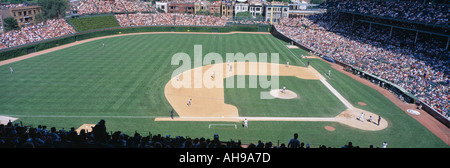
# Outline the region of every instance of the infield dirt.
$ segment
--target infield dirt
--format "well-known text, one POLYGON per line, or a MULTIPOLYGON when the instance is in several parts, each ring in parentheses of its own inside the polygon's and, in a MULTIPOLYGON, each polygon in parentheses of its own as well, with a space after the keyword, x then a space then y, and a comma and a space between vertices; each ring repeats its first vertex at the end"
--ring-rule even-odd
POLYGON ((222 63, 198 67, 184 72, 177 77, 174 77, 166 84, 164 93, 168 101, 179 116, 174 118, 169 117, 155 118, 155 121, 214 121, 241 122, 246 118, 250 121, 325 121, 338 122, 353 127, 365 130, 375 131, 384 129, 388 126, 388 122, 382 118, 380 124, 376 120, 379 116, 371 112, 356 108, 351 105, 348 109, 333 118, 317 117, 247 117, 239 116, 238 107, 225 103, 223 80, 228 77, 235 75, 270 75, 271 68, 278 68, 279 76, 294 76, 298 78, 312 80, 327 80, 322 76, 316 76, 320 74, 311 66, 307 67, 291 66, 286 66, 281 64, 261 63, 252 63, 258 66, 263 66, 268 67, 267 73, 261 73, 256 70, 250 70, 250 62, 233 62, 230 66, 235 67, 241 66, 247 69, 239 71, 232 71, 232 73, 227 73, 229 65, 222 63), (175 87, 174 84, 183 82, 183 75, 188 74, 191 78, 191 86, 194 86, 194 82, 202 83, 202 87, 198 88, 191 87, 187 88, 181 87, 175 87), (202 78, 194 78, 194 71, 202 70, 202 78), (210 80, 205 80, 205 75, 207 79, 213 70, 215 72, 214 78, 210 80), (364 120, 357 119, 361 113, 365 114, 364 120), (215 82, 215 87, 206 87, 212 83, 207 82, 215 82), (371 115, 373 119, 371 123, 368 120, 371 115), (187 100, 191 100, 189 106, 187 100))

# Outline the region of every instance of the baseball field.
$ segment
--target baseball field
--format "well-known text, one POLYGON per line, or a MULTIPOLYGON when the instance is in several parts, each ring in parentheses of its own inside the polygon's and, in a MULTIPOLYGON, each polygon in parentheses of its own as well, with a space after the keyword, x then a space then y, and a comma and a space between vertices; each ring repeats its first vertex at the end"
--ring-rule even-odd
MULTIPOLYGON (((108 132, 120 131, 131 136, 135 131, 145 136, 151 134, 212 138, 216 132, 222 141, 235 140, 244 143, 271 142, 275 145, 287 144, 294 133, 298 133, 300 141, 313 147, 324 145, 332 147, 340 147, 350 142, 361 147, 380 147, 384 141, 388 142, 388 147, 411 148, 446 148, 447 144, 377 91, 332 68, 330 64, 313 57, 303 58, 299 55, 310 55, 300 48, 288 48, 286 43, 268 34, 233 33, 229 34, 162 33, 136 34, 96 39, 30 58, 0 66, 0 116, 14 117, 25 125, 36 127, 42 125, 68 130, 72 127, 78 128, 85 124, 96 124, 100 119, 105 119, 108 132), (279 90, 284 86, 290 92, 281 93, 269 99, 261 99, 260 93, 273 91, 256 83, 255 88, 250 81, 264 77, 275 79, 271 74, 252 73, 250 68, 240 73, 234 70, 240 67, 237 62, 226 63, 226 53, 267 53, 269 62, 273 61, 273 53, 279 53, 279 64, 266 64, 278 69, 279 90), (181 65, 173 65, 173 57, 178 53, 184 53, 191 59, 188 72, 200 69, 209 77, 213 68, 215 73, 211 80, 222 86, 232 82, 235 86, 212 89, 200 88, 173 88, 173 81, 185 81, 184 74, 178 77, 172 75, 181 65), (223 62, 211 64, 198 65, 194 63, 196 45, 200 45, 203 56, 209 53, 216 53, 222 57, 223 62), (249 120, 249 128, 242 128, 244 117, 249 120), (357 120, 364 111, 364 120, 357 120), (378 116, 382 117, 381 124, 377 123, 378 116), (190 107, 186 104, 189 99, 192 99, 190 107), (373 121, 368 122, 369 116, 373 116, 373 121), (172 108, 174 112, 173 120, 171 116, 172 108), (10 66, 15 70, 10 72, 10 66)), ((195 75, 190 82, 195 83, 195 75)))

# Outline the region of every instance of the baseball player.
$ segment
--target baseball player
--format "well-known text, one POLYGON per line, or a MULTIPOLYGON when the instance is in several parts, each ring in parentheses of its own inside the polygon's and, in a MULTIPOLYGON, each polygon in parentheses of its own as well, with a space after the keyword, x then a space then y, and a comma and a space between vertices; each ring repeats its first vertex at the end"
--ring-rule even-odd
POLYGON ((248 122, 247 118, 245 118, 244 123, 244 128, 248 128, 248 122))
POLYGON ((14 72, 13 68, 10 66, 10 67, 11 74, 15 73, 14 72))
POLYGON ((187 103, 188 106, 192 105, 191 104, 191 100, 193 99, 189 99, 187 103))
POLYGON ((174 113, 174 109, 172 109, 171 112, 171 117, 173 120, 174 113))
POLYGON ((331 74, 331 70, 328 71, 328 76, 332 75, 331 74))
POLYGON ((381 117, 380 115, 378 118, 378 125, 377 123, 378 127, 380 125, 381 117))
POLYGON ((370 116, 368 120, 370 122, 374 121, 373 120, 372 116, 370 116))
POLYGON ((289 67, 289 61, 286 62, 286 67, 289 67))
POLYGON ((211 79, 214 79, 214 71, 212 71, 211 75, 211 79))
POLYGON ((358 119, 359 120, 363 121, 364 117, 364 114, 363 111, 358 119))
POLYGON ((285 93, 286 88, 283 84, 283 88, 281 92, 284 93, 285 93))

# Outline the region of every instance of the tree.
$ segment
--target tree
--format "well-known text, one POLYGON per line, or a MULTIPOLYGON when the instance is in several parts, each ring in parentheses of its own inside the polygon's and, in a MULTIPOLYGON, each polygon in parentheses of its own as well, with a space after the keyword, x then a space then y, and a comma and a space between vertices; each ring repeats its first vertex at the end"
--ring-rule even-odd
POLYGON ((248 11, 244 11, 246 12, 240 12, 236 14, 236 17, 252 17, 251 13, 248 11))
POLYGON ((7 1, 2 1, 4 4, 4 2, 8 2, 12 4, 19 4, 24 2, 27 0, 5 0, 7 1))
POLYGON ((5 18, 4 21, 4 25, 5 31, 16 30, 18 30, 19 29, 17 20, 16 19, 12 17, 7 17, 9 18, 5 18))
POLYGON ((69 7, 68 0, 38 0, 38 5, 41 6, 42 10, 41 11, 41 16, 40 16, 43 20, 57 18, 61 18, 65 16, 65 12, 69 7))
POLYGON ((217 17, 221 17, 221 13, 214 13, 214 16, 217 17))
POLYGON ((313 4, 320 4, 324 2, 326 0, 311 0, 310 3, 313 4))

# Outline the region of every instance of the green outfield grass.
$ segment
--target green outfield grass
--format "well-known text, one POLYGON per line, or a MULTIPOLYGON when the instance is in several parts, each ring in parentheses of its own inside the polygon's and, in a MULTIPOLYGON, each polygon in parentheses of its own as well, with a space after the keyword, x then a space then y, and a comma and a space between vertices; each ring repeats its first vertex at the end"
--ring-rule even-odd
MULTIPOLYGON (((223 123, 219 122, 155 122, 154 117, 169 117, 171 108, 164 95, 164 87, 171 77, 172 72, 179 67, 170 65, 172 56, 179 52, 186 52, 193 59, 194 45, 201 44, 203 49, 203 55, 210 52, 216 52, 225 57, 225 53, 280 53, 280 64, 289 61, 291 65, 303 66, 308 61, 318 71, 323 74, 328 72, 331 65, 318 59, 298 59, 299 55, 308 53, 300 49, 287 49, 284 43, 270 35, 245 34, 215 35, 173 34, 156 34, 152 35, 135 35, 103 39, 82 44, 0 67, 0 115, 16 117, 26 125, 34 126, 45 125, 59 129, 63 128, 78 127, 85 123, 94 124, 105 118, 108 131, 120 131, 132 136, 136 130, 142 135, 153 134, 213 138, 213 133, 218 133, 221 140, 240 140, 244 143, 255 143, 259 140, 266 142, 270 141, 275 145, 288 142, 294 133, 299 133, 301 141, 316 147, 321 144, 333 147, 339 147, 352 141, 355 146, 368 147, 372 144, 380 147, 384 140, 389 143, 388 147, 448 147, 445 143, 375 90, 358 82, 347 76, 332 69, 332 74, 328 82, 354 106, 379 114, 389 122, 389 127, 381 131, 369 132, 332 122, 250 122, 250 128, 218 127, 208 128, 208 124, 223 123), (337 129, 332 132, 325 130, 323 126, 332 126, 337 129), (356 102, 366 102, 368 106, 359 106, 356 102), (14 75, 9 72, 9 65, 15 69, 14 75)), ((301 98, 289 100, 258 100, 261 88, 247 89, 225 89, 225 102, 237 106, 242 116, 264 116, 323 117, 335 116, 345 110, 345 106, 318 81, 299 79, 295 77, 280 77, 280 82, 298 94, 301 98)))

